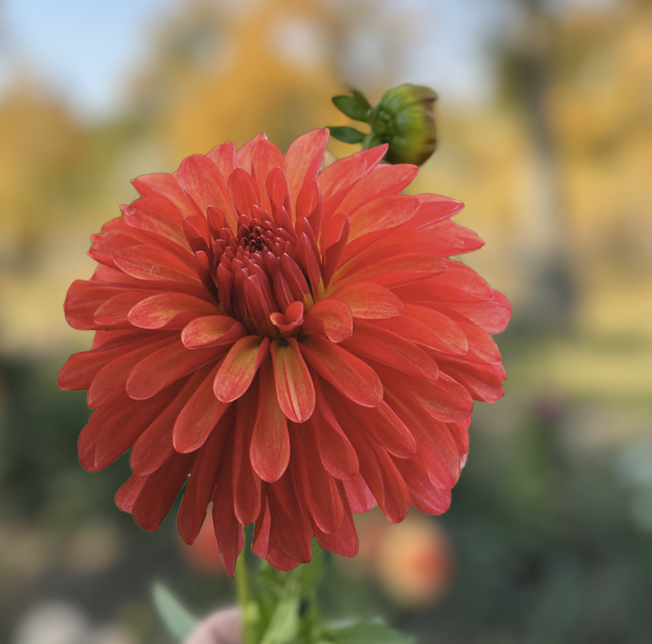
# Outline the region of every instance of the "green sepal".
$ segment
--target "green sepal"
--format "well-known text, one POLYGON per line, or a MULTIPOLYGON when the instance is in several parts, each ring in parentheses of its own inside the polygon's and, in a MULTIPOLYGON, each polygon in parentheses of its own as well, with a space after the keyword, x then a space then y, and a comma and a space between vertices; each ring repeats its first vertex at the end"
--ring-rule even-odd
POLYGON ((366 116, 371 107, 366 98, 359 92, 355 90, 352 90, 352 95, 339 95, 332 98, 332 100, 336 107, 347 116, 358 121, 366 121, 366 116))
POLYGON ((346 143, 362 143, 366 135, 352 127, 342 126, 329 127, 331 137, 346 143))
POLYGON ((169 590, 166 586, 156 581, 152 588, 152 594, 155 607, 163 623, 176 640, 183 642, 190 634, 194 629, 198 622, 197 618, 190 613, 169 590))

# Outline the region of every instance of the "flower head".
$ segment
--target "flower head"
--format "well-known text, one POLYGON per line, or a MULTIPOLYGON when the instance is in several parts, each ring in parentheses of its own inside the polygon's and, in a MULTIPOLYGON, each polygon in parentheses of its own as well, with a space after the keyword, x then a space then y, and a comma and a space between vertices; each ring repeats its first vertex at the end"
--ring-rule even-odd
POLYGON ((410 504, 431 515, 445 511, 467 454, 472 399, 492 401, 500 397, 504 370, 490 334, 502 330, 509 317, 509 302, 468 267, 447 257, 477 249, 483 244, 475 234, 448 220, 463 204, 437 195, 406 196, 401 193, 418 172, 413 165, 379 165, 387 146, 369 149, 335 162, 319 172, 329 132, 317 129, 295 140, 285 156, 261 134, 237 151, 231 142, 183 161, 177 173, 145 175, 132 182, 141 196, 92 238, 90 254, 99 264, 91 280, 73 282, 65 303, 66 319, 75 328, 96 330, 92 349, 71 356, 58 377, 62 389, 88 389, 88 405, 96 410, 79 438, 80 461, 91 472, 105 467, 129 450, 133 475, 117 493, 115 502, 147 530, 156 530, 187 481, 177 519, 180 535, 189 544, 197 537, 210 501, 218 546, 230 575, 243 544, 243 525, 255 523, 253 551, 281 570, 309 560, 313 535, 323 548, 352 557, 358 546, 351 512, 364 512, 377 504, 393 523, 403 520, 410 504))

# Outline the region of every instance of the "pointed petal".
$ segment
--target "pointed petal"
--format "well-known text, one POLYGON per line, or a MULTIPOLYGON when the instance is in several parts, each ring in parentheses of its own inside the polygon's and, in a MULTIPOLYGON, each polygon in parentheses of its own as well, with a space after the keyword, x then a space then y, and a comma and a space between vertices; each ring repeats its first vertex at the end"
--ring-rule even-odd
POLYGON ((304 183, 316 180, 319 169, 328 140, 329 134, 328 130, 322 129, 315 129, 295 139, 287 150, 286 157, 287 168, 286 173, 291 194, 295 200, 299 194, 304 183))
POLYGON ((197 154, 187 158, 181 163, 177 175, 177 182, 192 199, 203 216, 205 216, 209 205, 219 208, 223 212, 228 224, 235 230, 236 219, 232 204, 228 194, 226 179, 217 166, 210 158, 197 154))

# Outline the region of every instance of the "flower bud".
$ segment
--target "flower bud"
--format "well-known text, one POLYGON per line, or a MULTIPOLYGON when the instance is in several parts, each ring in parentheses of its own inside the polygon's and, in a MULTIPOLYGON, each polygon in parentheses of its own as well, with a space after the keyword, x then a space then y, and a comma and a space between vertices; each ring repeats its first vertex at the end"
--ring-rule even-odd
POLYGON ((436 130, 433 109, 438 94, 428 87, 409 84, 404 84, 386 91, 376 106, 372 108, 361 93, 353 90, 351 96, 343 95, 334 97, 333 101, 337 108, 352 119, 364 122, 371 126, 371 131, 367 134, 350 127, 334 127, 330 129, 332 137, 348 143, 363 143, 363 150, 387 143, 389 147, 384 161, 392 164, 405 163, 421 165, 432 155, 436 147, 436 130))
POLYGON ((421 166, 436 150, 437 137, 433 109, 438 94, 428 87, 409 84, 404 84, 386 91, 369 116, 369 122, 372 127, 373 145, 388 143, 389 148, 385 158, 388 163, 410 163, 421 166))

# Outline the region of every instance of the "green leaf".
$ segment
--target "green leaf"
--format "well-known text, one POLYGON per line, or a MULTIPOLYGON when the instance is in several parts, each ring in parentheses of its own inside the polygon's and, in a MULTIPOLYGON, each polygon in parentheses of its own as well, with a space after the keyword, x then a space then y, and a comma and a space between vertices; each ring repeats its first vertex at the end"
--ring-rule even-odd
POLYGON ((329 127, 331 137, 346 143, 360 143, 365 139, 365 134, 351 127, 343 126, 337 126, 335 127, 329 127))
POLYGON ((179 642, 183 642, 189 635, 195 627, 198 621, 178 600, 163 584, 157 582, 153 584, 152 592, 154 604, 161 619, 168 630, 179 642))
POLYGON ((277 605, 268 627, 262 637, 260 644, 292 644, 296 639, 299 629, 299 617, 300 587, 298 583, 294 582, 285 585, 281 599, 277 605))
POLYGON ((366 98, 359 92, 355 90, 352 90, 352 95, 339 95, 332 98, 332 100, 336 107, 347 116, 355 120, 361 121, 365 121, 367 112, 372 108, 366 98))
POLYGON ((328 635, 329 641, 335 644, 413 644, 414 639, 404 635, 394 630, 379 622, 357 622, 351 626, 341 629, 331 629, 328 635))

